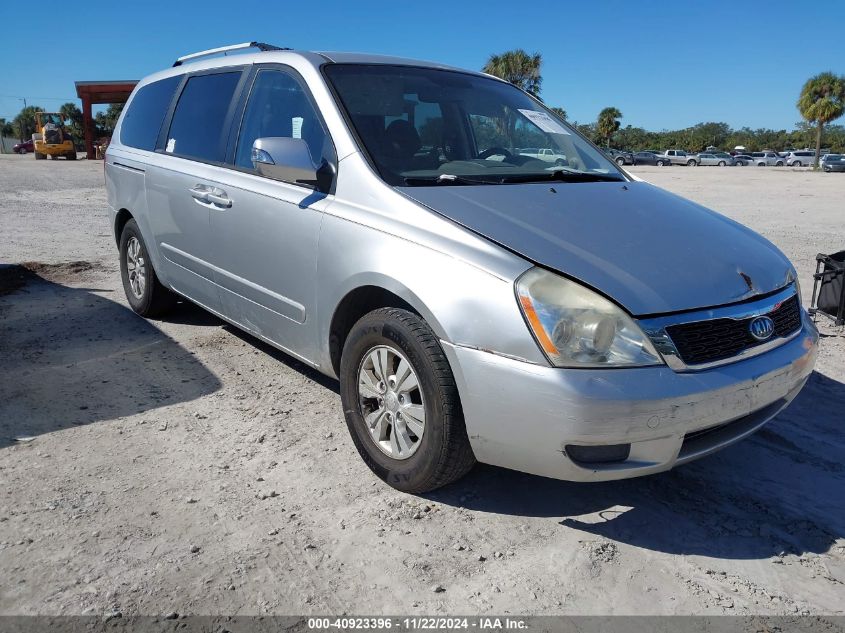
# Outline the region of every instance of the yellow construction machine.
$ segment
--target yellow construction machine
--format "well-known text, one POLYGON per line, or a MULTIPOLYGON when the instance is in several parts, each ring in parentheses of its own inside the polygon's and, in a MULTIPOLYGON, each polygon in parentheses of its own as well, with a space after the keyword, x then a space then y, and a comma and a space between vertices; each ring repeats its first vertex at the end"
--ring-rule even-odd
POLYGON ((60 113, 49 113, 40 111, 35 113, 36 123, 36 132, 32 135, 34 146, 35 160, 43 160, 50 156, 54 158, 62 156, 69 160, 77 160, 76 150, 72 139, 64 124, 64 119, 60 113))

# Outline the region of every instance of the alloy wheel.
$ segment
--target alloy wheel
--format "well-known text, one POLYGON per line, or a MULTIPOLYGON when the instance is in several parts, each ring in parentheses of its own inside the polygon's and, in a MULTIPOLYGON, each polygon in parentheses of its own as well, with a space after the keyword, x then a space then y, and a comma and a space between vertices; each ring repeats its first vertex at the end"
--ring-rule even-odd
POLYGON ((135 236, 128 238, 126 254, 127 271, 130 287, 133 294, 137 299, 141 299, 144 293, 146 282, 146 268, 145 261, 139 240, 135 236))
POLYGON ((360 409, 367 429, 376 446, 392 459, 403 460, 412 456, 418 449, 425 431, 426 415, 422 392, 416 371, 404 355, 394 347, 379 345, 369 350, 363 357, 358 370, 358 396, 360 409))

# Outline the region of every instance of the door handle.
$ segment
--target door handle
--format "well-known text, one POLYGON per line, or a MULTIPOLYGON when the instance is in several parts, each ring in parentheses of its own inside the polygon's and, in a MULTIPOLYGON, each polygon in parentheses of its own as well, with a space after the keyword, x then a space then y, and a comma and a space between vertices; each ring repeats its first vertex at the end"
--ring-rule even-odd
POLYGON ((209 201, 208 197, 209 193, 207 189, 200 185, 189 189, 190 195, 195 199, 201 202, 208 203, 209 201))
POLYGON ((227 196, 225 192, 221 191, 218 193, 206 193, 206 200, 214 205, 219 206, 224 208, 228 208, 232 207, 232 200, 227 196))
POLYGON ((232 205, 232 201, 228 196, 224 190, 214 187, 210 187, 206 185, 199 184, 189 189, 189 192, 192 197, 199 202, 206 204, 210 204, 224 208, 230 208, 232 205))

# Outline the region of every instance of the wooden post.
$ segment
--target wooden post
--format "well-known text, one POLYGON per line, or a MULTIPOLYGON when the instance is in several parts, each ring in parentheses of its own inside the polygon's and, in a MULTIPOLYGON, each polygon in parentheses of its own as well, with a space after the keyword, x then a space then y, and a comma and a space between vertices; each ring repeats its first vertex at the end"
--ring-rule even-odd
POLYGON ((90 97, 86 95, 82 96, 83 125, 87 158, 92 159, 96 158, 94 150, 93 125, 91 102, 90 97))

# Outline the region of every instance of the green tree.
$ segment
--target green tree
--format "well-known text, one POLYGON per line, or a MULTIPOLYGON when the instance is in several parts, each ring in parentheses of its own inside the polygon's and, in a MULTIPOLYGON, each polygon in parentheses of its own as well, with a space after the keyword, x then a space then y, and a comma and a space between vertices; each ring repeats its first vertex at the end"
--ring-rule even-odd
POLYGON ((98 112, 95 117, 95 122, 98 129, 98 135, 103 135, 110 136, 113 132, 124 105, 125 104, 109 104, 105 112, 98 112))
POLYGON ((796 105, 801 115, 806 121, 816 124, 816 152, 814 167, 818 168, 819 158, 823 129, 824 125, 842 116, 845 111, 845 77, 837 76, 830 72, 825 72, 811 78, 804 84, 798 101, 796 105))
POLYGON ((538 98, 542 84, 541 68, 542 61, 540 53, 530 55, 520 48, 497 55, 492 54, 482 71, 505 80, 538 98))
POLYGON ((44 111, 44 108, 37 106, 27 106, 21 110, 12 121, 14 132, 21 142, 30 138, 35 131, 36 127, 35 122, 35 112, 44 111))
POLYGON ((565 109, 558 107, 550 107, 551 111, 553 112, 563 120, 567 120, 567 113, 565 109))
POLYGON ((612 137, 619 129, 621 125, 619 119, 623 116, 620 110, 614 107, 606 107, 599 114, 596 126, 596 131, 600 139, 605 142, 605 146, 609 147, 612 137))
POLYGON ((81 143, 84 138, 83 115, 78 106, 72 102, 67 102, 60 107, 59 111, 63 118, 68 122, 67 129, 77 144, 81 143))
POLYGON ((5 153, 5 145, 4 138, 13 135, 13 130, 12 125, 4 118, 0 118, 0 153, 5 153))

